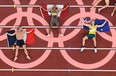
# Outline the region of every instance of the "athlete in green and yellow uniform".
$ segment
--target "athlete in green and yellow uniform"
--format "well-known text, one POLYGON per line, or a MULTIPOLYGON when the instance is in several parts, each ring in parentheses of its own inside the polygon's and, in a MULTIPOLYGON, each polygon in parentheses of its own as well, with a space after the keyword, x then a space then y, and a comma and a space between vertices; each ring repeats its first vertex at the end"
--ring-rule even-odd
POLYGON ((85 24, 83 19, 83 25, 87 26, 89 29, 89 33, 83 38, 83 42, 82 46, 83 44, 81 51, 83 51, 85 47, 85 40, 88 39, 92 39, 94 43, 95 53, 97 52, 96 45, 96 39, 97 27, 103 27, 105 25, 106 21, 101 25, 95 25, 95 20, 93 20, 92 19, 91 24, 85 24))
POLYGON ((89 32, 87 36, 89 40, 90 39, 91 39, 95 37, 97 32, 97 26, 96 25, 94 26, 89 26, 89 32))

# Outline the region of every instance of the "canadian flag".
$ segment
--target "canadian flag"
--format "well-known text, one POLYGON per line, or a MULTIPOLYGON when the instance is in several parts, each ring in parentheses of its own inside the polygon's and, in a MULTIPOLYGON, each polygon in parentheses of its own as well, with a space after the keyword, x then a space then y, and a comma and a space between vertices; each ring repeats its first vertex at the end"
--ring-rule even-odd
MULTIPOLYGON (((58 12, 58 17, 63 17, 63 18, 68 16, 69 12, 69 6, 66 10, 58 12)), ((53 6, 53 4, 50 4, 46 5, 48 4, 44 4, 41 6, 45 9, 51 9, 53 6)), ((43 11, 45 10, 41 9, 42 11, 43 16, 45 17, 49 17, 51 14, 51 12, 43 11)), ((56 5, 56 7, 62 9, 66 8, 68 4, 64 5, 56 5)))

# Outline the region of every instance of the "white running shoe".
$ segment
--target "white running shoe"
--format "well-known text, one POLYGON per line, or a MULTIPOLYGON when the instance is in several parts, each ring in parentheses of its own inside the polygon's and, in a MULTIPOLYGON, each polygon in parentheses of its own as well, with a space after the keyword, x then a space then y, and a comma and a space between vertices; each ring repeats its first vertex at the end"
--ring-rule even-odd
POLYGON ((19 58, 15 57, 14 60, 15 61, 19 58))
POLYGON ((48 35, 48 37, 52 35, 48 34, 47 37, 48 35))
POLYGON ((81 52, 86 48, 84 47, 82 47, 81 50, 81 52))
POLYGON ((94 49, 95 53, 97 53, 97 49, 96 48, 94 49))
POLYGON ((30 60, 31 60, 31 59, 28 55, 26 58, 30 60))
POLYGON ((113 16, 113 13, 110 15, 113 16))
POLYGON ((60 34, 60 36, 65 36, 62 34, 60 34))

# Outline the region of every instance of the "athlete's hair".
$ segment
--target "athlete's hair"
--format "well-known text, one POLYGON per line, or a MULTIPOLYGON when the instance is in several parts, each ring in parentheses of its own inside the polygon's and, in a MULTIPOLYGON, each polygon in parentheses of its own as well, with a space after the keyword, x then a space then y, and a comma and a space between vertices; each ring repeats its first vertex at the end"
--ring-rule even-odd
POLYGON ((55 4, 54 4, 52 9, 54 9, 54 5, 56 10, 57 9, 59 8, 55 6, 57 5, 55 4))
POLYGON ((20 26, 16 29, 19 30, 19 28, 23 28, 20 26))

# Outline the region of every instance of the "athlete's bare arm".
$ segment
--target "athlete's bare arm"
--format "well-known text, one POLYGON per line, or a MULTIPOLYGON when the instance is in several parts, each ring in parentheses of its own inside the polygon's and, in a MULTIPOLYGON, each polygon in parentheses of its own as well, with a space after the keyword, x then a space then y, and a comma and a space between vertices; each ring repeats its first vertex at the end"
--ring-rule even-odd
POLYGON ((11 36, 17 35, 16 34, 16 32, 12 34, 6 33, 7 34, 11 36))
POLYGON ((59 8, 58 11, 64 11, 70 6, 66 5, 68 6, 63 9, 59 8))
POLYGON ((41 7, 44 11, 48 11, 48 12, 52 10, 50 9, 46 9, 41 6, 41 7))
POLYGON ((27 34, 31 33, 34 29, 29 30, 31 31, 26 32, 27 34))
POLYGON ((101 25, 97 25, 97 27, 103 27, 106 23, 108 21, 106 21, 101 25))

